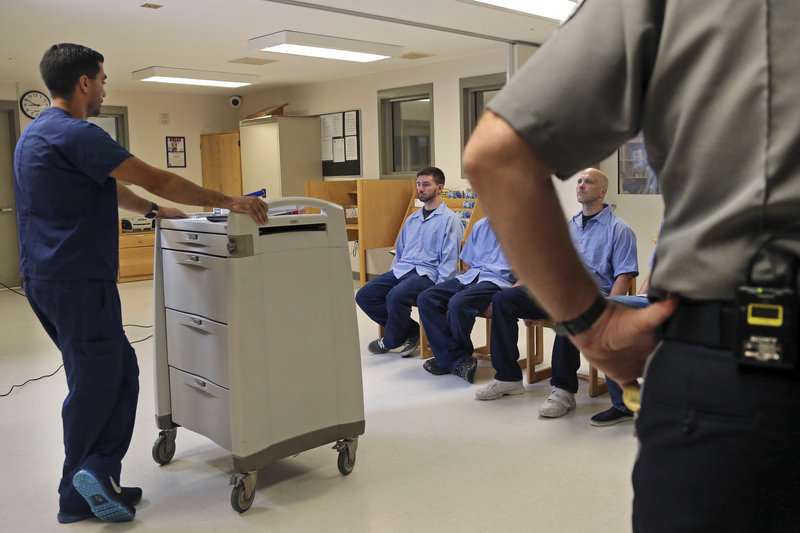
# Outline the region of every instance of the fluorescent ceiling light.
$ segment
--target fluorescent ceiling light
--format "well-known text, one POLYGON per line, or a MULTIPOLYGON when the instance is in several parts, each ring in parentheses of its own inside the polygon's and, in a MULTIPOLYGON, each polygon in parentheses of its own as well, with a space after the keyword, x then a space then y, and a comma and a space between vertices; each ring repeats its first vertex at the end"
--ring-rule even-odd
POLYGON ((398 46, 312 34, 290 31, 282 31, 248 40, 248 49, 315 57, 360 62, 368 62, 401 56, 403 52, 402 47, 398 46))
POLYGON ((574 0, 461 0, 470 3, 480 3, 526 13, 554 20, 562 21, 566 19, 572 11, 576 4, 574 0))
POLYGON ((195 70, 154 66, 132 72, 132 80, 166 83, 232 88, 236 88, 253 84, 261 80, 259 76, 243 74, 195 70))

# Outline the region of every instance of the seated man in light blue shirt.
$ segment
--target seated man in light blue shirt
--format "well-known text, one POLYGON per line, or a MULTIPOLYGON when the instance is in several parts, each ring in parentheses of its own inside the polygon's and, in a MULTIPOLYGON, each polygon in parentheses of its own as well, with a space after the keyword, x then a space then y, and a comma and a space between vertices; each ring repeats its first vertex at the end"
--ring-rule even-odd
POLYGON ((470 268, 465 273, 429 288, 419 295, 418 302, 420 318, 435 357, 426 361, 423 366, 429 372, 435 375, 453 374, 462 377, 469 383, 473 382, 477 364, 472 355, 474 349, 471 339, 471 333, 476 317, 483 313, 491 303, 493 295, 503 288, 509 287, 516 281, 487 217, 476 222, 465 244, 460 257, 470 268))
POLYGON ((418 197, 424 207, 408 216, 397 240, 395 256, 390 270, 367 283, 356 294, 356 303, 372 320, 384 327, 384 337, 372 341, 367 349, 375 354, 385 353, 395 349, 404 357, 412 355, 419 345, 419 325, 410 316, 411 310, 421 292, 437 283, 454 277, 457 272, 459 251, 464 229, 455 213, 442 202, 441 195, 445 181, 444 173, 435 166, 418 171, 416 183, 418 197))
MULTIPOLYGON (((632 229, 603 202, 609 184, 606 176, 597 169, 589 168, 579 174, 576 190, 577 200, 583 207, 568 223, 571 238, 588 271, 592 274, 602 293, 608 296, 624 295, 629 291, 632 278, 638 275, 636 237, 632 229)), ((493 400, 508 394, 523 394, 522 374, 518 364, 519 352, 517 347, 519 318, 532 319, 548 318, 546 313, 530 297, 523 286, 501 290, 492 299, 492 327, 490 347, 492 363, 496 371, 495 380, 475 393, 478 400, 493 400)), ((562 416, 575 407, 574 395, 578 389, 577 371, 580 366, 580 353, 567 337, 557 336, 553 347, 551 384, 554 388, 549 398, 539 409, 540 416, 551 418, 562 416)))

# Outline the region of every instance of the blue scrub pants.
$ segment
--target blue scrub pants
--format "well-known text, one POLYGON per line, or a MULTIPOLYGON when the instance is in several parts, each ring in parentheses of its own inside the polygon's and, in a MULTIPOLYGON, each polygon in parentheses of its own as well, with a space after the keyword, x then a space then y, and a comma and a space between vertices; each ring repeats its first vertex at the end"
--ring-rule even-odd
POLYGON ((138 376, 139 372, 135 351, 127 340, 122 327, 121 306, 115 282, 98 280, 49 281, 25 280, 25 289, 30 305, 48 334, 61 352, 67 380, 68 394, 62 406, 65 458, 60 486, 60 513, 76 514, 89 512, 89 506, 72 485, 72 478, 79 469, 90 469, 111 477, 119 484, 122 459, 126 453, 132 436, 139 390, 138 376))
MULTIPOLYGON (((492 322, 490 347, 492 364, 496 372, 495 378, 499 381, 522 381, 522 372, 518 364, 519 352, 517 345, 519 332, 518 319, 541 319, 549 317, 528 294, 527 290, 522 285, 498 291, 492 299, 492 322)), ((575 393, 578 389, 577 371, 580 366, 580 352, 566 337, 556 336, 553 347, 551 385, 575 393)))
POLYGON ((416 305, 418 294, 435 284, 428 277, 419 275, 416 271, 412 270, 398 279, 391 270, 367 282, 356 294, 355 299, 360 308, 375 322, 384 327, 384 346, 388 349, 396 348, 410 338, 416 338, 419 334, 419 325, 411 317, 411 307, 416 305))
POLYGON ((501 289, 491 281, 477 282, 478 277, 470 284, 464 285, 458 279, 454 278, 433 286, 419 295, 417 303, 421 320, 431 348, 438 365, 453 372, 460 362, 471 357, 474 349, 471 339, 471 334, 476 318, 483 313, 492 301, 492 296, 501 289))

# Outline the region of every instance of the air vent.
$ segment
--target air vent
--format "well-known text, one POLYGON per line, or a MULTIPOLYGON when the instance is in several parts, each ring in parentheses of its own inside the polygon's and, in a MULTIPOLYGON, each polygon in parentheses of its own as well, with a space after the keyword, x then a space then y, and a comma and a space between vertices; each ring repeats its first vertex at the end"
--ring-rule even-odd
POLYGON ((247 57, 244 57, 232 60, 227 61, 231 63, 254 65, 265 65, 270 63, 279 62, 276 60, 247 57))
POLYGON ((417 52, 408 52, 399 57, 402 59, 414 60, 423 58, 432 57, 432 55, 430 54, 421 53, 417 52))

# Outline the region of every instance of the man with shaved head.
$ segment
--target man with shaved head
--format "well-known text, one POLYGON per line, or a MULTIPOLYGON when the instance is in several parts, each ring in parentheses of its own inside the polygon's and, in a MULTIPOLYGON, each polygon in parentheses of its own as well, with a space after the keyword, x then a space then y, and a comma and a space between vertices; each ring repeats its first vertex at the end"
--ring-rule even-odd
MULTIPOLYGON (((603 202, 608 188, 608 178, 596 168, 587 168, 578 174, 576 191, 577 199, 582 209, 568 221, 570 236, 586 268, 595 280, 604 296, 621 296, 628 292, 633 278, 639 274, 635 234, 625 221, 613 213, 611 207, 603 202)), ((517 362, 519 355, 517 344, 519 318, 530 319, 548 318, 548 314, 533 300, 524 286, 517 286, 497 292, 492 299, 491 360, 496 371, 495 380, 476 392, 476 399, 491 400, 504 396, 523 393, 522 373, 517 362)), ((554 342, 552 357, 552 393, 539 410, 540 417, 554 418, 562 416, 575 407, 574 395, 578 389, 577 371, 580 366, 580 353, 567 337, 557 336, 554 342)))

